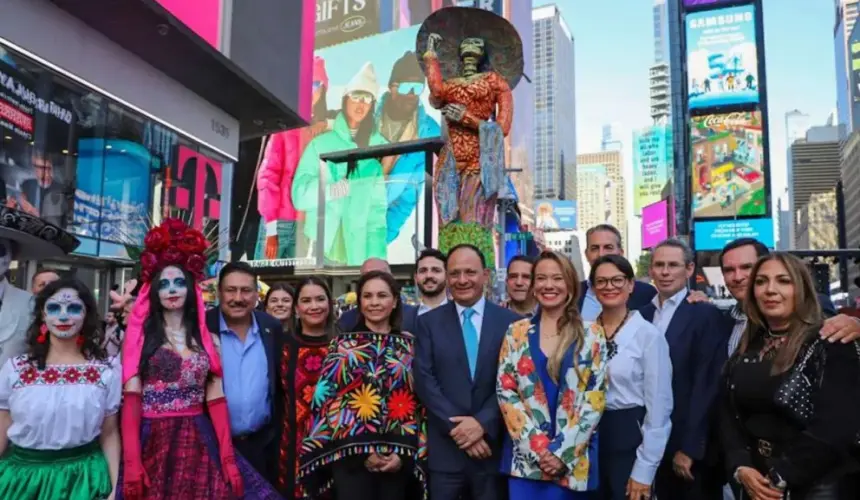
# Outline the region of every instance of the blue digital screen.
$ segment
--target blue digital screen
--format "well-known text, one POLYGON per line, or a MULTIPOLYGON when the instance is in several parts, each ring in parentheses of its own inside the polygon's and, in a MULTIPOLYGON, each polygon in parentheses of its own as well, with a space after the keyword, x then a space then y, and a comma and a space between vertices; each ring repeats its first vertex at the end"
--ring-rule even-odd
POLYGON ((774 248, 774 227, 772 218, 711 221, 696 222, 694 226, 694 246, 697 251, 707 251, 722 250, 727 243, 742 237, 755 238, 769 248, 774 248))

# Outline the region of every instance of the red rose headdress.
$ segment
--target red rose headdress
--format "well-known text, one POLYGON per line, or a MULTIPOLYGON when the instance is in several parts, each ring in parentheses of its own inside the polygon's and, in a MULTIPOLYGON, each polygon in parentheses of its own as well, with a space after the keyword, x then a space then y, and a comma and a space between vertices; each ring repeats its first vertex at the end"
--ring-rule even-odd
POLYGON ((210 369, 214 375, 220 377, 222 373, 220 359, 206 324, 202 290, 199 285, 204 278, 204 272, 208 242, 202 232, 192 228, 180 219, 167 218, 158 226, 152 228, 144 238, 144 251, 140 254, 141 277, 143 285, 139 292, 127 325, 122 354, 123 384, 133 377, 137 375, 143 344, 143 325, 151 311, 149 297, 151 283, 161 270, 170 265, 181 267, 191 273, 195 278, 198 319, 198 324, 201 334, 203 347, 210 360, 210 369))

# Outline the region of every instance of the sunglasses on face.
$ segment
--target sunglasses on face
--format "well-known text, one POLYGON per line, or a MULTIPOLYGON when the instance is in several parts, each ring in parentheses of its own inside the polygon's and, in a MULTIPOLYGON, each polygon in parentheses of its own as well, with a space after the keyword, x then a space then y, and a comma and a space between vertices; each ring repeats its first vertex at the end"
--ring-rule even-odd
POLYGON ((405 95, 410 94, 419 95, 423 92, 424 88, 424 84, 416 82, 404 82, 399 84, 397 88, 397 93, 405 95))
POLYGON ((373 96, 366 94, 349 94, 348 96, 351 101, 355 103, 359 103, 370 104, 373 100, 373 96))

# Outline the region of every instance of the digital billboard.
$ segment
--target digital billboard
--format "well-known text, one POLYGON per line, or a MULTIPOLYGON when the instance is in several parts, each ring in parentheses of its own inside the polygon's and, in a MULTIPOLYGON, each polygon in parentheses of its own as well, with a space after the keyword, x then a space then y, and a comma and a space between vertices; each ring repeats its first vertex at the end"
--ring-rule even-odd
POLYGON ((739 238, 755 238, 769 248, 774 248, 774 230, 772 218, 761 218, 757 219, 733 220, 694 222, 694 246, 696 251, 721 251, 727 243, 739 238))
POLYGON ((760 111, 705 115, 692 117, 690 121, 690 164, 692 171, 692 205, 694 218, 719 218, 741 216, 762 216, 769 213, 766 191, 767 167, 764 162, 762 117, 760 111))
POLYGON ((672 127, 668 125, 657 125, 634 131, 633 139, 633 168, 634 180, 633 193, 633 215, 638 215, 646 205, 652 204, 663 198, 663 191, 670 180, 673 161, 672 127))
POLYGON ((380 10, 380 0, 316 0, 315 48, 320 49, 377 34, 381 32, 381 23, 386 13, 380 10))
POLYGON ((642 238, 641 249, 647 249, 652 248, 669 237, 669 205, 668 200, 662 200, 647 206, 642 209, 642 221, 641 225, 642 231, 642 238))
POLYGON ((413 26, 316 51, 314 61, 312 123, 308 128, 278 133, 269 138, 257 175, 257 214, 260 218, 258 233, 246 250, 249 260, 262 261, 254 265, 281 265, 276 261, 284 259, 307 259, 308 267, 316 262, 317 239, 322 236, 326 266, 358 266, 368 257, 384 258, 393 264, 413 263, 418 243, 416 237, 423 239, 425 164, 422 151, 380 161, 374 159, 362 160, 352 172, 346 164, 328 163, 326 199, 320 203, 318 191, 320 155, 365 146, 440 136, 440 113, 429 104, 429 90, 413 50, 419 26, 413 26), (318 215, 325 219, 323 235, 317 234, 318 215), (360 131, 353 136, 351 129, 360 131))
POLYGON ((688 81, 688 105, 691 110, 722 106, 755 103, 759 102, 759 84, 757 46, 755 27, 755 6, 747 5, 687 14, 686 19, 687 65, 688 81))
POLYGON ((577 206, 576 201, 570 200, 540 200, 536 202, 535 212, 536 226, 540 229, 545 230, 575 230, 577 227, 577 206))
POLYGON ((708 5, 717 5, 724 4, 737 1, 738 0, 683 0, 684 6, 687 7, 692 7, 708 5))

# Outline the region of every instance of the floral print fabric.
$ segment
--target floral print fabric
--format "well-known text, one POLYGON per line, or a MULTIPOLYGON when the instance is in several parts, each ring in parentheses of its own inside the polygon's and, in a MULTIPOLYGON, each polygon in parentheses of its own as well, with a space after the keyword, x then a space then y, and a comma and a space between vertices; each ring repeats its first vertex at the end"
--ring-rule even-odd
POLYGON ((201 413, 204 400, 206 381, 210 370, 209 358, 205 352, 192 352, 186 359, 168 347, 161 347, 150 358, 148 372, 143 378, 143 386, 142 399, 144 416, 156 414, 184 412, 201 413))
POLYGON ((559 386, 560 403, 554 416, 550 412, 546 394, 530 352, 530 336, 538 335, 536 319, 524 319, 510 325, 501 348, 497 384, 497 394, 505 423, 514 445, 511 464, 503 464, 504 469, 510 469, 510 476, 539 480, 554 480, 542 472, 539 466, 539 457, 547 449, 566 465, 569 474, 554 482, 573 491, 587 491, 590 464, 587 452, 590 441, 605 408, 606 368, 606 341, 602 329, 596 324, 585 322, 585 334, 579 353, 570 348, 562 364, 559 386), (556 435, 550 436, 551 423, 554 418, 556 435))
POLYGON ((416 462, 415 474, 423 483, 423 474, 420 464, 426 455, 426 439, 424 411, 418 403, 414 392, 411 368, 414 355, 414 337, 407 333, 345 333, 334 339, 330 345, 312 398, 310 426, 302 444, 299 478, 307 487, 306 492, 313 498, 330 487, 331 480, 317 477, 327 466, 343 457, 374 453, 397 453, 403 460, 410 459, 416 462))

